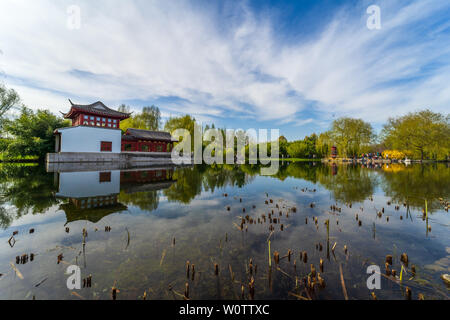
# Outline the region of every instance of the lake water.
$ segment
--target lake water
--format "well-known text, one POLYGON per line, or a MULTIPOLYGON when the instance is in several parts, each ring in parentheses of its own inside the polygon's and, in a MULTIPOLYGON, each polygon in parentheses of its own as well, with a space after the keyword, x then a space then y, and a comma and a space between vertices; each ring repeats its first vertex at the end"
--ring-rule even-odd
POLYGON ((316 163, 283 164, 277 176, 261 176, 259 166, 201 166, 178 168, 170 167, 72 172, 49 173, 41 166, 17 165, 1 165, 0 179, 0 299, 111 299, 111 287, 118 288, 117 299, 142 299, 145 291, 147 299, 182 299, 188 282, 190 299, 243 299, 250 299, 249 284, 253 280, 254 299, 344 299, 340 269, 349 299, 371 299, 371 291, 380 299, 405 299, 405 287, 411 288, 413 300, 421 294, 427 299, 449 299, 449 289, 440 277, 450 271, 450 214, 444 209, 450 197, 450 168, 448 164, 411 165, 405 166, 398 164, 367 168, 359 165, 333 166, 316 163), (79 265, 82 279, 92 275, 92 287, 68 290, 66 269, 71 265, 79 265), (379 265, 382 274, 380 290, 369 290, 367 286, 367 266, 379 265), (311 280, 311 263, 325 282, 325 287, 318 283, 307 289, 308 274, 311 280), (397 277, 385 276, 385 255, 392 255, 397 277), (402 273, 401 253, 407 253, 409 261, 402 273), (187 261, 195 266, 195 274, 186 272, 187 261), (276 251, 280 257, 278 265, 273 259, 276 251), (307 252, 307 263, 303 262, 304 254, 300 257, 301 252, 307 252), (423 215, 426 201, 428 215, 423 215), (322 258, 323 270, 318 266, 322 258), (269 266, 269 239, 271 261, 269 266), (286 257, 291 249, 291 258, 286 257))

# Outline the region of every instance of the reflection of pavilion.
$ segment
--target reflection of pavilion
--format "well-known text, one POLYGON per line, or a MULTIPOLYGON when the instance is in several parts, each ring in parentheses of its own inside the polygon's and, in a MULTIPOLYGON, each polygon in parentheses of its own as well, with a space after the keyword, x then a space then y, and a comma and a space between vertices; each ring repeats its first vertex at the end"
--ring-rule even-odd
POLYGON ((94 200, 93 207, 89 207, 91 204, 87 204, 88 208, 84 208, 78 199, 69 199, 69 203, 64 204, 60 205, 59 209, 65 212, 67 221, 66 224, 74 221, 81 220, 86 220, 95 223, 99 221, 104 217, 114 213, 122 211, 127 210, 127 207, 117 202, 117 195, 115 198, 116 204, 108 204, 107 202, 101 203, 96 203, 97 198, 91 199, 81 199, 81 202, 85 201, 88 203, 89 200, 94 200))
POLYGON ((144 191, 154 191, 168 188, 173 182, 173 167, 166 168, 150 168, 134 170, 112 171, 63 172, 55 173, 55 178, 58 185, 58 191, 56 194, 57 198, 68 199, 67 203, 61 204, 59 209, 65 212, 68 223, 79 220, 86 220, 96 223, 106 216, 121 211, 127 210, 126 206, 118 202, 118 195, 121 190, 129 194, 144 191))

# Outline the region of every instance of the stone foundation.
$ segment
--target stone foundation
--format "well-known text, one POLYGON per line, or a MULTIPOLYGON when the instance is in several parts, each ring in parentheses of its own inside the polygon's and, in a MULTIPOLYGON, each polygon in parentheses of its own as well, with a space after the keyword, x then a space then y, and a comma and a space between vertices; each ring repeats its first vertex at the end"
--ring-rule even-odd
POLYGON ((46 163, 128 163, 145 162, 147 163, 152 162, 164 164, 172 164, 171 153, 165 152, 132 152, 110 153, 104 152, 100 153, 66 152, 61 152, 59 153, 48 153, 46 159, 46 163))

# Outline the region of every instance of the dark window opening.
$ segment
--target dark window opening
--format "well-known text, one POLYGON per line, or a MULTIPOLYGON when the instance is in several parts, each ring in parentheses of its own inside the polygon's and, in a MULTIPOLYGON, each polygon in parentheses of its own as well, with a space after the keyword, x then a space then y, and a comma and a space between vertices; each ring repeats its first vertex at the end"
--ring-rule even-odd
POLYGON ((108 142, 102 141, 101 144, 101 152, 111 152, 112 150, 112 142, 108 142))
POLYGON ((99 175, 99 181, 100 183, 105 182, 111 182, 111 172, 100 172, 99 175))

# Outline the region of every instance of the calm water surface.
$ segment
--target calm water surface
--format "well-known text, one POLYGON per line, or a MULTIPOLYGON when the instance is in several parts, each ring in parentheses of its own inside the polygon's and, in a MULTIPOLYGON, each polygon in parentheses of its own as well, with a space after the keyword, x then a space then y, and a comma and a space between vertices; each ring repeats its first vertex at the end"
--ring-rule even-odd
POLYGON ((317 299, 344 299, 340 276, 340 264, 349 299, 371 299, 371 294, 366 285, 368 265, 377 264, 385 274, 385 256, 393 255, 393 267, 399 276, 401 268, 400 254, 408 253, 409 265, 402 275, 402 283, 392 277, 381 277, 381 289, 375 292, 379 299, 404 299, 405 286, 411 287, 414 300, 420 292, 427 299, 448 299, 450 291, 439 276, 450 272, 450 213, 445 211, 445 203, 450 197, 450 167, 446 164, 402 166, 397 165, 369 168, 358 166, 329 166, 318 163, 295 163, 283 166, 277 176, 267 177, 259 175, 259 166, 201 166, 178 168, 146 168, 108 171, 48 172, 42 166, 0 166, 0 299, 111 299, 111 287, 119 288, 118 299, 141 299, 145 291, 148 299, 181 299, 188 281, 190 299, 242 299, 241 289, 244 285, 244 298, 248 300, 248 284, 253 276, 256 299, 298 299, 295 295, 317 299), (74 263, 81 267, 82 279, 92 274, 92 288, 68 290, 66 268, 74 263), (324 260, 324 270, 320 273, 327 286, 306 291, 303 283, 313 263, 319 273, 319 260, 324 260), (32 253, 35 259, 18 264, 15 257, 32 253), (195 275, 186 276, 186 261, 195 265, 195 275), (277 266, 272 258, 275 250, 281 255, 277 266), (308 263, 299 260, 302 251, 307 251, 308 263), (269 268, 268 238, 270 239, 272 268, 269 268), (422 214, 427 199, 428 219, 422 214), (83 228, 88 232, 83 247, 83 228), (416 276, 411 273, 411 265, 416 266, 416 276), (241 231, 242 219, 249 215, 241 231), (289 249, 292 253, 290 261, 286 256, 289 249), (324 223, 329 219, 329 233, 324 223), (249 264, 251 258, 253 266, 251 275, 249 264), (341 210, 330 210, 333 204, 341 210), (105 226, 111 227, 110 232, 105 232, 105 226), (220 273, 215 275, 215 263, 220 273))

